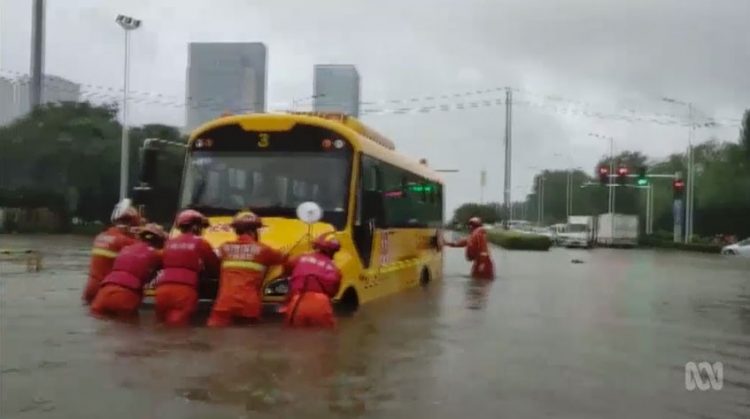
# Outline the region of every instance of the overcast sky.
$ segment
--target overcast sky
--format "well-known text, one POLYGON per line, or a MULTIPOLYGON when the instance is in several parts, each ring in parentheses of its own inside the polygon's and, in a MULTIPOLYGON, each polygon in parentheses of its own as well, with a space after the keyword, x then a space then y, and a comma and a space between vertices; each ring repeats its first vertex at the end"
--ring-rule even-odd
MULTIPOLYGON (((268 103, 274 104, 312 95, 312 66, 317 63, 356 64, 362 79, 362 100, 367 102, 465 92, 508 86, 518 89, 513 114, 513 198, 520 199, 530 190, 535 167, 560 168, 580 166, 591 172, 597 159, 607 150, 607 142, 587 136, 590 131, 615 137, 617 149, 639 150, 657 159, 685 148, 688 129, 676 125, 666 126, 644 121, 659 113, 687 116, 686 107, 660 102, 662 96, 693 102, 704 116, 738 120, 750 103, 750 0, 405 0, 186 0, 176 1, 122 0, 47 0, 46 72, 86 84, 119 88, 122 83, 123 34, 113 19, 119 12, 142 19, 143 27, 131 35, 131 90, 138 92, 131 113, 133 123, 157 122, 183 125, 184 109, 176 105, 145 104, 143 92, 165 95, 173 103, 183 103, 188 41, 261 41, 269 50, 268 103), (582 116, 581 111, 628 115, 627 110, 638 111, 636 121, 582 116), (555 101, 545 96, 558 96, 583 104, 555 101)), ((499 201, 502 196, 504 108, 493 107, 421 114, 367 116, 362 119, 395 141, 399 150, 415 157, 427 157, 433 167, 459 169, 459 174, 446 174, 449 211, 462 202, 479 200, 479 172, 483 166, 489 171, 485 199, 499 201)), ((31 0, 0 0, 0 72, 29 72, 31 0)), ((737 141, 737 127, 698 130, 699 142, 711 136, 727 141, 737 141)), ((500 92, 447 102, 504 97, 500 92)))

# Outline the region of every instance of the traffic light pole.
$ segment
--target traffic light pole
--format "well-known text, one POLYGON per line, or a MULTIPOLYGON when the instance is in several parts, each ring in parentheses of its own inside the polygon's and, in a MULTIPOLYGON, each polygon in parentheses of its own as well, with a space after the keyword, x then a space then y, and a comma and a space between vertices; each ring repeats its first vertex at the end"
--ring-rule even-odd
MULTIPOLYGON (((621 185, 613 182, 612 179, 617 179, 619 175, 611 173, 607 175, 609 182, 605 185, 610 188, 610 192, 616 187, 628 187, 640 189, 646 189, 647 198, 646 199, 646 234, 653 234, 654 214, 654 196, 653 185, 650 183, 646 185, 621 185)), ((682 214, 680 209, 682 208, 682 199, 675 199, 674 202, 678 208, 674 213, 674 222, 675 228, 674 232, 675 238, 675 242, 682 242, 682 214)), ((662 178, 676 180, 680 179, 680 174, 649 174, 644 176, 650 178, 662 178)), ((586 188, 600 185, 600 183, 591 182, 587 182, 580 185, 580 188, 586 188)), ((623 175, 629 178, 640 178, 641 176, 634 174, 623 175)))

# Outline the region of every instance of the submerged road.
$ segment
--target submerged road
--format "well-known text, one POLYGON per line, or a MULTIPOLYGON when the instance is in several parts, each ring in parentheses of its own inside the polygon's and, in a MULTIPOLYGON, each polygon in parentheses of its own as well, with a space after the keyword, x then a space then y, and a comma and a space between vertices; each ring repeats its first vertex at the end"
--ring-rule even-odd
POLYGON ((20 265, 0 264, 0 417, 7 419, 38 418, 380 418, 750 418, 750 261, 713 255, 635 250, 552 250, 548 252, 511 252, 493 249, 500 277, 493 282, 475 282, 463 276, 469 269, 460 250, 447 250, 445 280, 367 305, 352 317, 340 319, 337 331, 284 330, 276 320, 252 328, 168 330, 154 325, 152 312, 147 307, 138 327, 89 318, 79 300, 88 261, 89 240, 71 237, 0 237, 1 247, 34 247, 45 252, 45 271, 26 274, 20 265), (723 363, 723 385, 720 390, 686 391, 685 364, 702 361, 723 363), (576 257, 585 263, 570 263, 576 257))

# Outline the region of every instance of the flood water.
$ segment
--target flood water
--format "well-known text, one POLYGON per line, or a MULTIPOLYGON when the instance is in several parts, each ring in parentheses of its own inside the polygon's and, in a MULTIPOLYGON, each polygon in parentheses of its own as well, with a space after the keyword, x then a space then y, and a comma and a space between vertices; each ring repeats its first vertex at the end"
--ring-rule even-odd
POLYGON ((335 331, 287 330, 275 319, 255 327, 214 330, 200 326, 176 331, 154 325, 151 308, 145 307, 139 326, 91 319, 80 302, 90 244, 88 239, 53 236, 20 237, 0 236, 0 248, 39 248, 45 255, 43 272, 26 274, 22 266, 0 262, 0 417, 5 418, 412 418, 750 418, 750 261, 713 255, 637 250, 553 250, 547 253, 494 251, 499 277, 493 282, 477 282, 464 277, 469 268, 458 249, 447 251, 444 281, 366 305, 351 317, 341 318, 335 331), (685 363, 703 361, 723 364, 723 386, 720 390, 686 391, 685 363))

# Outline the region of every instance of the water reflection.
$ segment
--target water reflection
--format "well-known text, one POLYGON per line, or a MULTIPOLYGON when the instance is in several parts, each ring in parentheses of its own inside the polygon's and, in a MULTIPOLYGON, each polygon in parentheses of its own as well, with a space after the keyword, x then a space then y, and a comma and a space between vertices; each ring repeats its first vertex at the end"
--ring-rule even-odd
POLYGON ((473 310, 481 310, 486 307, 491 288, 494 281, 492 280, 468 278, 466 284, 466 308, 473 310))

